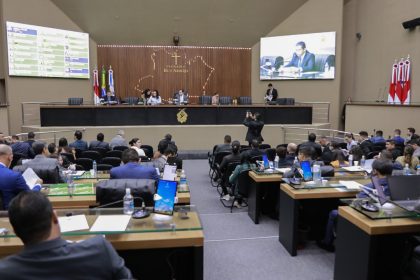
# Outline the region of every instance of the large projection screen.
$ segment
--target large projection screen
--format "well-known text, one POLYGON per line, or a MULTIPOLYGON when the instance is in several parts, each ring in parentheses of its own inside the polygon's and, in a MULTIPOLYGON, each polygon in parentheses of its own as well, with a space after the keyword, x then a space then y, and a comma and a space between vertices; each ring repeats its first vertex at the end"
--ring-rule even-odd
POLYGON ((6 22, 7 36, 8 66, 10 76, 49 77, 89 79, 89 34, 85 33, 38 26, 12 22, 6 22))
POLYGON ((260 80, 308 79, 335 79, 335 54, 336 32, 323 32, 321 33, 316 33, 292 35, 271 37, 261 38, 260 59, 260 80))

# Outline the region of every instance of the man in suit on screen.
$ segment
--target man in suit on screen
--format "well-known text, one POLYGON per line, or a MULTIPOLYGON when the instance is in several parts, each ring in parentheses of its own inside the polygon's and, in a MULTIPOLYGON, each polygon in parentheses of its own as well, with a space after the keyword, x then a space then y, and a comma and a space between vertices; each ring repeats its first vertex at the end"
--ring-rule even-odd
POLYGON ((290 62, 286 65, 280 69, 284 71, 293 72, 304 72, 313 71, 315 62, 315 58, 314 54, 313 54, 308 51, 307 51, 305 42, 301 41, 296 44, 296 46, 295 53, 294 53, 292 58, 290 62))

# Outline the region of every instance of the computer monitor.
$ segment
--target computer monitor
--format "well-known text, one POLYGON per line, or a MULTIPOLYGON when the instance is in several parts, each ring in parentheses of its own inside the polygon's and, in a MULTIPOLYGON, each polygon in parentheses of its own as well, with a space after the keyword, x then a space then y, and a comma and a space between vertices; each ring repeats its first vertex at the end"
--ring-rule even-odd
POLYGON ((157 190, 157 194, 155 196, 154 212, 160 214, 168 215, 172 215, 173 213, 175 201, 176 192, 177 188, 177 181, 160 180, 158 184, 157 190))
POLYGON ((388 183, 390 194, 392 200, 418 200, 420 197, 420 175, 410 175, 408 176, 392 176, 388 177, 388 183))

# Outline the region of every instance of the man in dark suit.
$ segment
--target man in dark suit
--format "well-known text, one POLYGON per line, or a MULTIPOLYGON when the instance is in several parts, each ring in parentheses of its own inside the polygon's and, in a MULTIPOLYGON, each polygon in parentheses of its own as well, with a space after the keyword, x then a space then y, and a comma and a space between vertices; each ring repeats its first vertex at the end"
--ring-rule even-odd
MULTIPOLYGON (((2 195, 3 204, 2 207, 4 209, 8 209, 9 204, 13 197, 22 191, 28 191, 31 190, 20 173, 10 170, 9 167, 13 159, 13 155, 12 150, 10 146, 4 144, 0 144, 0 191, 2 195)), ((35 186, 33 190, 40 190, 41 186, 42 180, 39 180, 35 186)))
POLYGON ((109 150, 109 143, 105 142, 104 141, 104 134, 102 133, 98 133, 97 136, 97 140, 91 141, 89 145, 89 149, 91 150, 95 148, 102 148, 108 150, 109 150))
POLYGON ((155 168, 148 166, 143 166, 139 165, 139 156, 137 152, 133 149, 126 149, 122 155, 122 160, 124 164, 123 166, 115 167, 110 170, 110 179, 148 179, 159 180, 159 177, 155 168))
POLYGON ((370 153, 373 151, 373 144, 369 139, 368 133, 365 131, 360 131, 359 134, 359 145, 362 150, 365 157, 370 153))
POLYGON ((308 136, 308 141, 306 142, 304 142, 298 146, 298 152, 304 147, 310 147, 313 149, 314 153, 312 157, 314 159, 318 159, 322 154, 322 150, 321 145, 315 142, 316 138, 316 134, 312 133, 311 132, 308 136))
POLYGON ((272 101, 276 101, 278 97, 278 95, 277 88, 276 90, 270 82, 268 85, 268 88, 266 92, 265 100, 268 102, 272 101))
POLYGON ((214 155, 220 152, 225 151, 232 151, 231 140, 231 136, 229 135, 225 135, 224 139, 224 143, 222 144, 218 144, 215 149, 214 154, 214 155))
POLYGON ((261 132, 264 126, 264 122, 261 119, 261 115, 257 112, 254 114, 248 111, 246 114, 246 117, 243 123, 248 129, 245 140, 249 142, 250 147, 251 145, 252 140, 256 139, 261 144, 264 140, 261 134, 261 132))
POLYGON ((305 42, 300 42, 296 43, 296 48, 292 58, 290 62, 282 68, 281 69, 287 68, 291 68, 291 72, 304 72, 313 71, 315 63, 315 58, 314 54, 313 54, 308 51, 307 51, 305 42))
POLYGON ((188 104, 189 102, 189 98, 188 93, 184 92, 181 88, 177 93, 174 94, 174 104, 177 105, 181 105, 188 104))
POLYGON ((24 155, 25 158, 32 158, 33 156, 33 152, 30 145, 28 143, 20 141, 18 136, 17 135, 13 135, 12 138, 12 142, 11 146, 14 154, 18 153, 24 155))
POLYGON ((22 192, 12 200, 9 210, 9 219, 15 233, 20 238, 24 244, 23 250, 17 254, 0 260, 0 279, 45 279, 52 278, 91 279, 133 279, 130 270, 126 268, 123 260, 108 241, 100 235, 80 242, 69 242, 61 238, 59 220, 50 202, 44 194, 37 192, 22 192))

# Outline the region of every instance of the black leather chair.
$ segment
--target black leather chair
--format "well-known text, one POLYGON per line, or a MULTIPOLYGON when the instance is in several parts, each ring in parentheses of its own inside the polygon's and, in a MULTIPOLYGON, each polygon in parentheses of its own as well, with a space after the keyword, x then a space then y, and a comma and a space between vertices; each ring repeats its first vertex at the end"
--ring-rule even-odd
POLYGON ((83 98, 77 97, 70 97, 72 98, 68 98, 68 105, 82 105, 83 103, 83 98))
POLYGON ((140 199, 136 199, 136 197, 141 197, 144 201, 147 206, 153 206, 154 202, 153 197, 156 191, 156 184, 155 180, 147 179, 112 179, 108 180, 99 181, 96 185, 96 200, 99 205, 104 205, 116 202, 118 202, 109 206, 110 208, 123 207, 123 196, 124 198, 126 188, 130 188, 132 194, 134 198, 135 206, 138 207, 142 204, 140 199))
POLYGON ((105 157, 116 157, 120 159, 121 159, 122 155, 122 151, 118 150, 114 150, 106 152, 105 157))
POLYGON ((61 153, 61 155, 66 157, 68 161, 70 161, 72 163, 76 162, 75 161, 74 155, 71 153, 61 153))
POLYGON ((369 153, 368 153, 366 157, 366 159, 372 159, 376 156, 379 155, 380 152, 378 151, 374 151, 369 153))
POLYGON ((325 64, 326 66, 327 62, 330 67, 334 67, 335 65, 335 56, 330 54, 316 54, 315 57, 314 69, 312 70, 315 71, 323 72, 327 69, 325 69, 325 64))
POLYGON ((98 164, 101 161, 102 157, 102 155, 97 151, 93 151, 89 150, 87 151, 83 151, 81 154, 81 158, 88 158, 93 160, 97 162, 98 164))
POLYGON ((260 144, 259 147, 260 150, 263 150, 271 148, 272 147, 268 144, 260 144))
POLYGON ((19 165, 21 166, 15 166, 13 170, 22 173, 29 167, 32 168, 35 173, 39 178, 43 180, 43 184, 55 184, 63 182, 63 181, 60 177, 58 166, 57 166, 53 164, 47 164, 49 165, 28 166, 19 165))
POLYGON ((126 146, 116 146, 112 149, 115 150, 124 151, 129 148, 126 146))
POLYGON ((117 167, 121 165, 121 158, 115 157, 106 157, 101 160, 101 164, 108 164, 114 166, 112 167, 117 167))
POLYGON ((148 145, 141 145, 140 148, 143 149, 143 150, 148 158, 153 158, 153 155, 154 151, 152 146, 148 145))
POLYGON ((249 96, 240 96, 238 102, 239 100, 239 104, 242 105, 252 105, 252 98, 249 96))
POLYGON ((78 165, 83 166, 83 169, 86 171, 88 171, 92 169, 93 167, 93 160, 89 158, 78 158, 75 160, 75 164, 78 165))
POLYGON ((219 104, 222 105, 231 105, 232 103, 232 97, 230 96, 220 96, 219 99, 219 104))
POLYGON ((21 164, 21 163, 23 159, 27 159, 27 156, 23 154, 19 153, 13 153, 13 159, 11 163, 9 168, 12 169, 17 165, 21 164))
POLYGON ((141 156, 139 157, 142 163, 143 162, 150 162, 151 161, 149 157, 145 156, 141 156))
POLYGON ((131 96, 130 97, 126 97, 124 100, 124 103, 130 105, 137 105, 139 101, 139 97, 135 97, 131 96))
POLYGON ((103 148, 98 147, 94 148, 90 149, 90 150, 99 152, 101 156, 102 157, 100 158, 105 157, 106 153, 107 152, 110 150, 103 148))
POLYGON ((234 199, 231 206, 230 207, 230 212, 232 213, 235 201, 238 201, 239 198, 243 199, 248 197, 249 192, 249 188, 251 185, 251 179, 249 176, 249 170, 246 170, 241 172, 238 176, 237 182, 235 186, 232 187, 237 188, 238 188, 238 194, 234 199))
MULTIPOLYGON (((225 170, 220 170, 222 179, 219 186, 218 187, 218 191, 221 195, 220 200, 224 207, 230 208, 232 206, 226 204, 222 197, 224 193, 229 193, 229 189, 233 190, 233 187, 229 180, 230 175, 232 174, 236 167, 237 166, 241 164, 239 160, 234 162, 230 162, 227 166, 225 170), (220 187, 223 190, 219 191, 220 187)), ((232 190, 229 195, 233 195, 232 190)))
POLYGON ((374 143, 373 146, 373 151, 376 152, 380 152, 385 149, 385 143, 374 143))
POLYGON ((212 97, 210 96, 199 96, 199 104, 202 105, 211 105, 212 99, 212 97))
POLYGON ((108 171, 112 169, 113 167, 112 165, 108 164, 98 164, 97 166, 97 170, 100 171, 108 171))

